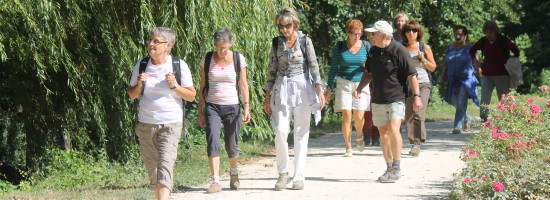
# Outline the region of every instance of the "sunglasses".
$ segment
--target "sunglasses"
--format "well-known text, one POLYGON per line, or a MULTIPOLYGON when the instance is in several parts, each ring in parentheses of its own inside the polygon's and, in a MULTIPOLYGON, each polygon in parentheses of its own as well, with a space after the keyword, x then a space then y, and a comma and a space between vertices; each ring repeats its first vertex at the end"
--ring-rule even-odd
POLYGON ((418 31, 418 29, 404 29, 404 32, 407 33, 412 31, 413 33, 417 33, 418 31))
POLYGON ((294 25, 291 23, 287 24, 284 24, 286 25, 280 24, 277 25, 279 29, 289 29, 294 25))

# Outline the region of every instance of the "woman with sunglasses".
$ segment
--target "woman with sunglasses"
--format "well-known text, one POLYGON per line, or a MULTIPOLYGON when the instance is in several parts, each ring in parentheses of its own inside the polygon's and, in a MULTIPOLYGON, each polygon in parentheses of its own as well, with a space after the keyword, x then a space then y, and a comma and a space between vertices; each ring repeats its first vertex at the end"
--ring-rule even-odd
POLYGON ((206 126, 207 151, 211 174, 212 183, 206 191, 208 193, 215 193, 223 191, 219 179, 220 152, 222 148, 220 134, 221 126, 223 123, 225 147, 230 163, 230 189, 237 190, 240 186, 240 181, 238 177, 237 162, 239 152, 238 141, 241 129, 241 120, 244 125, 249 123, 251 118, 249 106, 249 93, 246 72, 247 65, 243 55, 230 49, 234 45, 232 33, 228 28, 220 28, 214 35, 214 43, 216 51, 207 53, 201 60, 200 64, 202 66, 199 98, 198 121, 199 126, 206 126), (241 108, 239 104, 239 90, 240 90, 244 115, 241 117, 241 108))
POLYGON ((346 32, 348 39, 344 41, 340 41, 334 46, 330 70, 329 72, 327 89, 325 99, 330 102, 334 82, 336 82, 336 94, 334 108, 334 112, 342 112, 342 123, 341 127, 343 132, 346 150, 345 151, 344 157, 351 157, 353 153, 351 142, 351 136, 352 128, 351 123, 353 118, 355 123, 357 150, 362 152, 365 146, 365 142, 363 138, 362 130, 364 122, 364 115, 365 111, 370 111, 370 94, 369 87, 365 87, 362 91, 361 98, 353 98, 352 94, 356 89, 360 81, 364 71, 363 64, 367 57, 370 45, 367 41, 361 40, 363 32, 363 25, 360 20, 347 20, 346 27, 346 32))
POLYGON ((477 96, 477 86, 479 83, 474 74, 474 67, 469 52, 473 45, 468 43, 468 29, 464 26, 456 26, 454 29, 455 42, 449 44, 446 50, 446 56, 441 71, 441 84, 447 84, 445 97, 445 101, 456 107, 455 114, 453 134, 460 134, 462 129, 466 131, 470 128, 469 121, 470 118, 467 113, 467 107, 468 99, 471 98, 478 107, 480 103, 477 96))
POLYGON ((426 141, 425 115, 432 87, 429 73, 434 71, 436 69, 436 65, 431 48, 429 45, 422 43, 423 31, 421 25, 416 21, 409 21, 404 27, 402 34, 404 40, 404 44, 411 56, 417 71, 417 78, 419 83, 420 95, 423 107, 417 111, 413 111, 413 96, 407 98, 406 107, 405 120, 408 139, 412 147, 409 154, 416 157, 420 152, 420 143, 426 141))
POLYGON ((303 35, 298 29, 300 22, 297 12, 291 8, 284 8, 275 16, 275 24, 282 36, 273 38, 266 83, 263 87, 266 93, 264 104, 264 111, 271 116, 270 121, 275 134, 276 160, 279 177, 274 189, 278 191, 285 189, 286 185, 290 180, 289 175, 290 169, 294 168, 293 184, 292 189, 300 190, 304 189, 304 172, 306 161, 311 115, 314 114, 316 123, 321 119, 321 110, 325 104, 324 93, 323 89, 325 85, 321 78, 313 46, 311 39, 303 35), (294 124, 294 167, 290 166, 287 137, 290 131, 290 123, 292 119, 294 124))

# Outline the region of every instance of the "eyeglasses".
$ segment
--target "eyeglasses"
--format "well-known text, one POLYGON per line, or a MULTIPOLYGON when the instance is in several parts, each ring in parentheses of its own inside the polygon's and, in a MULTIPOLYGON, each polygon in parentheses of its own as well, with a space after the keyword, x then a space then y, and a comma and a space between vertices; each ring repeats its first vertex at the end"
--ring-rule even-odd
POLYGON ((291 23, 287 24, 284 24, 286 25, 280 24, 277 25, 279 29, 289 29, 294 25, 291 23))
POLYGON ((404 29, 404 32, 407 33, 412 31, 413 33, 417 33, 418 31, 418 29, 404 29))
POLYGON ((164 42, 162 41, 154 40, 150 40, 149 43, 153 43, 155 45, 163 44, 164 43, 169 43, 165 41, 164 42))

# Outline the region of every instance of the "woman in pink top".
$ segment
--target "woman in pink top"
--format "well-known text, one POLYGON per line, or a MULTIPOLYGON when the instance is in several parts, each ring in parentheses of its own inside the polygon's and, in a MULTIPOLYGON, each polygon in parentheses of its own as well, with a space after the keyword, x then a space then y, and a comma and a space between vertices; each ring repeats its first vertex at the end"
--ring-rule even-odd
POLYGON ((230 163, 230 189, 237 190, 241 184, 238 177, 237 160, 239 151, 238 146, 238 140, 240 132, 241 124, 246 124, 250 122, 249 95, 246 73, 246 63, 244 57, 240 53, 229 50, 233 44, 232 34, 228 28, 221 28, 214 34, 214 43, 217 51, 207 53, 200 62, 203 67, 201 75, 198 121, 200 126, 206 126, 207 150, 211 172, 212 183, 206 191, 208 193, 215 193, 223 191, 219 181, 219 168, 220 160, 219 155, 221 150, 220 131, 223 122, 224 134, 225 148, 229 157, 230 163), (244 113, 244 121, 241 117, 239 101, 239 89, 240 91, 244 113))

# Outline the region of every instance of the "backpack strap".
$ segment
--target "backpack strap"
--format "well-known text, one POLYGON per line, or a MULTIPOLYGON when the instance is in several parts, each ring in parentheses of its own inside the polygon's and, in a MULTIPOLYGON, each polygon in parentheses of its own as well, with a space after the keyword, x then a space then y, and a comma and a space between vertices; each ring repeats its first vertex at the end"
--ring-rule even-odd
POLYGON ((240 53, 236 51, 233 52, 234 67, 236 75, 236 88, 238 96, 240 96, 239 84, 240 78, 241 67, 240 58, 240 53))
POLYGON ((278 38, 280 37, 274 37, 272 40, 272 48, 274 48, 274 49, 277 54, 278 46, 278 38))
POLYGON ((204 97, 208 96, 207 95, 207 92, 209 88, 209 80, 208 76, 210 68, 210 64, 212 59, 213 53, 213 51, 209 52, 208 52, 205 57, 203 69, 204 73, 204 81, 205 85, 204 86, 203 91, 201 91, 204 97))
POLYGON ((368 41, 362 40, 363 44, 366 48, 366 50, 367 56, 369 54, 371 46, 369 42, 368 41))
MULTIPOLYGON (((144 58, 140 61, 139 72, 138 74, 144 73, 146 69, 148 63, 150 59, 150 57, 145 57, 147 58, 144 58)), ((144 92, 145 84, 147 82, 144 82, 142 88, 141 92, 141 96, 143 96, 144 92)))
MULTIPOLYGON (((173 73, 175 77, 178 84, 179 85, 181 86, 181 77, 182 77, 180 64, 181 60, 177 57, 176 56, 172 56, 172 61, 173 73)), ((187 101, 186 100, 182 98, 182 122, 182 134, 181 138, 185 141, 186 140, 185 123, 185 117, 186 111, 185 113, 187 101)))
POLYGON ((423 55, 426 55, 425 46, 425 44, 421 42, 419 42, 419 50, 425 54, 423 55))

